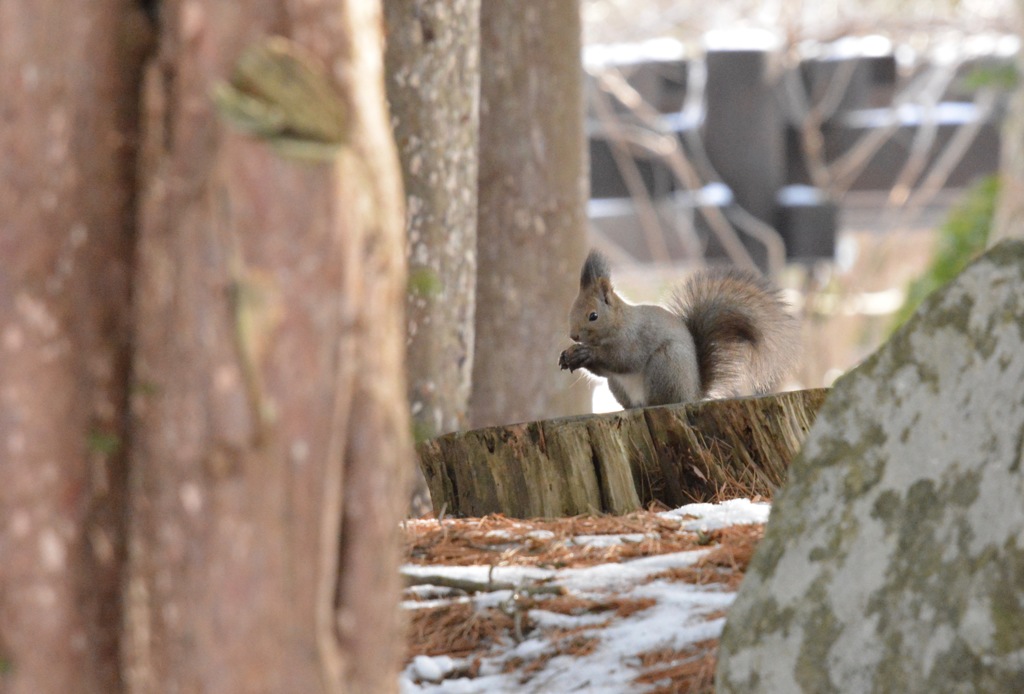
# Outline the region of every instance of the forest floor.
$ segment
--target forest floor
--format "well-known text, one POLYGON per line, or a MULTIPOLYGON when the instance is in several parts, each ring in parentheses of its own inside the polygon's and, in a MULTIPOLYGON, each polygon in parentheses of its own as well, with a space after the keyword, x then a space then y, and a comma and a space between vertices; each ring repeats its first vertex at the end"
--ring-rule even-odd
POLYGON ((627 515, 520 521, 499 516, 465 519, 427 519, 406 521, 405 608, 409 623, 408 660, 400 680, 402 694, 548 693, 579 692, 616 694, 712 691, 718 639, 729 607, 752 554, 763 533, 771 505, 758 500, 736 499, 716 504, 694 504, 666 512, 644 511, 627 515))

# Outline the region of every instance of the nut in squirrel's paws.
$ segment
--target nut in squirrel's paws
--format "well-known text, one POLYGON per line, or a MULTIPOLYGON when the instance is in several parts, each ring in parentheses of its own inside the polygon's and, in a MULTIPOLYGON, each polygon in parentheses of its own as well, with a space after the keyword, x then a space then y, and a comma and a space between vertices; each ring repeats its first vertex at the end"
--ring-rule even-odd
POLYGON ((579 343, 575 343, 560 354, 559 361, 559 365, 562 370, 568 369, 572 373, 575 369, 583 367, 586 360, 589 354, 587 348, 583 345, 579 343))
POLYGON ((567 356, 568 350, 563 350, 561 353, 558 361, 560 369, 564 370, 569 368, 567 356))

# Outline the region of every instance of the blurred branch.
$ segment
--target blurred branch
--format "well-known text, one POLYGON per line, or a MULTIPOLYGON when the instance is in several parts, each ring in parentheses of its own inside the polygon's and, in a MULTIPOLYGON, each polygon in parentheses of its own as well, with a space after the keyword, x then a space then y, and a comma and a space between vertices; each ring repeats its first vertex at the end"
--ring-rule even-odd
MULTIPOLYGON (((604 71, 596 77, 624 106, 631 110, 645 125, 646 129, 635 127, 621 130, 633 142, 660 158, 668 165, 674 176, 684 188, 694 193, 695 205, 708 222, 709 226, 735 265, 756 270, 756 264, 727 218, 719 207, 702 202, 699 193, 704 184, 693 165, 686 156, 677 138, 673 135, 661 132, 659 125, 660 114, 648 105, 634 88, 617 71, 604 71)), ((753 216, 741 211, 740 216, 744 221, 741 230, 764 245, 768 252, 770 273, 777 273, 785 263, 785 248, 775 229, 756 220, 759 224, 751 223, 753 216)))
POLYGON ((977 108, 977 117, 959 127, 941 154, 936 160, 930 172, 909 198, 905 206, 898 228, 905 226, 907 218, 917 214, 923 207, 929 204, 944 187, 955 168, 962 160, 980 132, 994 112, 998 101, 998 92, 994 89, 983 89, 978 92, 974 102, 977 108))
POLYGON ((783 81, 792 115, 799 126, 801 145, 811 182, 815 186, 823 190, 832 190, 833 179, 825 157, 823 127, 824 123, 834 115, 850 84, 856 68, 856 63, 850 59, 839 63, 835 75, 828 81, 824 95, 811 105, 808 93, 804 86, 799 64, 784 72, 783 81))
POLYGON ((553 584, 523 584, 501 581, 478 581, 444 575, 416 575, 403 572, 402 577, 407 587, 420 586, 434 586, 462 591, 469 593, 508 591, 524 594, 547 594, 562 595, 566 593, 566 588, 553 584))
POLYGON ((931 70, 915 77, 908 86, 895 97, 892 104, 887 110, 885 122, 869 130, 846 152, 835 161, 830 167, 833 183, 832 192, 839 197, 849 189, 877 151, 884 145, 901 126, 900 111, 903 107, 916 103, 920 94, 934 86, 930 82, 931 70))
POLYGON ((889 204, 901 206, 905 203, 919 177, 926 166, 939 129, 938 114, 938 106, 946 90, 954 78, 961 62, 950 65, 937 66, 933 71, 928 87, 923 91, 920 103, 921 113, 921 122, 915 133, 907 161, 890 191, 888 198, 889 204))
POLYGON ((613 112, 606 95, 602 89, 592 89, 593 102, 604 134, 609 138, 611 151, 617 167, 635 204, 642 231, 653 259, 657 262, 666 263, 670 262, 670 256, 656 212, 637 165, 627 145, 627 139, 621 124, 613 112))

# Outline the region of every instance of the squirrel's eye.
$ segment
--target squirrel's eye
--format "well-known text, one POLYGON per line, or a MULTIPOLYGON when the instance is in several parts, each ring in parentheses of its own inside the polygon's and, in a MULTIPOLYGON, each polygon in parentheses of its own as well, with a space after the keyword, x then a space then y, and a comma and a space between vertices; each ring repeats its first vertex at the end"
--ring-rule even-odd
POLYGON ((598 313, 596 312, 591 312, 588 317, 590 322, 596 321, 598 318, 598 313))

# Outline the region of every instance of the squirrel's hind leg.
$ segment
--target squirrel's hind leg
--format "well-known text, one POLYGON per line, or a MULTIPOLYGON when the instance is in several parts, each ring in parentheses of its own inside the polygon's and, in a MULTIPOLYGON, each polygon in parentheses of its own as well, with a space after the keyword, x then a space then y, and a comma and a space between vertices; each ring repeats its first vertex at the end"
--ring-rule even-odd
POLYGON ((682 347, 669 344, 652 355, 644 371, 647 400, 646 405, 651 406, 695 401, 701 399, 701 389, 696 367, 688 368, 680 366, 694 363, 692 355, 685 352, 682 347))
POLYGON ((635 401, 631 398, 626 388, 614 377, 609 377, 607 380, 610 391, 615 398, 624 409, 629 409, 641 406, 643 403, 635 401))

